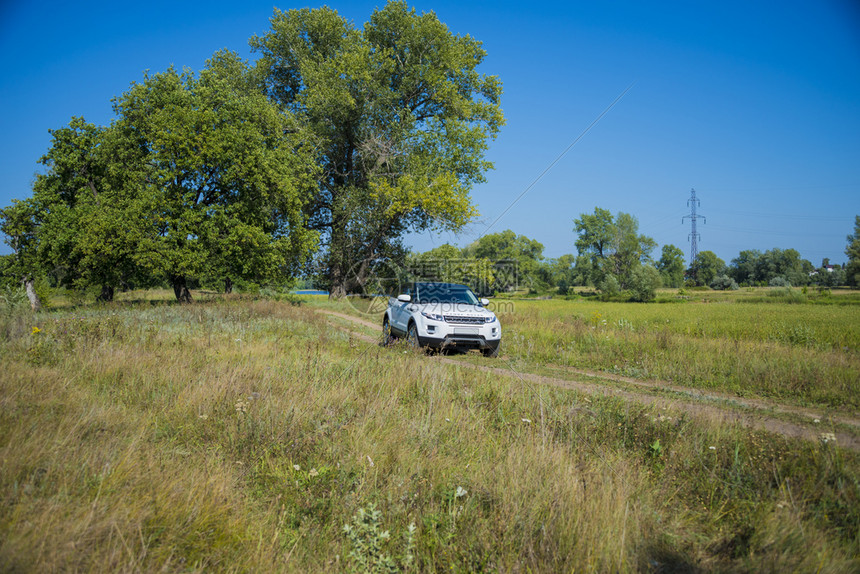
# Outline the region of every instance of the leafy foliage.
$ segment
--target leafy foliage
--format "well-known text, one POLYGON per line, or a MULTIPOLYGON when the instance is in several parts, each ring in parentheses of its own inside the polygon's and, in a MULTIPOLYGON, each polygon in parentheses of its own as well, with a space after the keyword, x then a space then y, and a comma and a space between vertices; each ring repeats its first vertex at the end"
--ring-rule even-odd
POLYGON ((653 301, 656 297, 656 290, 662 286, 662 281, 659 273, 653 265, 641 265, 633 269, 629 282, 628 288, 631 293, 631 301, 644 302, 653 301))
POLYGON ((661 259, 657 262, 656 268, 660 273, 664 286, 675 288, 683 286, 684 275, 685 269, 684 254, 682 250, 676 246, 671 244, 667 244, 662 247, 661 259))
POLYGON ((774 248, 763 253, 757 250, 747 250, 741 251, 738 257, 732 260, 727 272, 737 283, 748 285, 766 285, 776 277, 780 277, 795 285, 805 285, 809 283, 809 275, 814 269, 813 265, 807 260, 801 258, 799 252, 794 249, 784 249, 774 248))
POLYGON ((173 70, 147 77, 117 100, 115 106, 120 118, 115 127, 128 147, 143 151, 141 161, 147 167, 136 215, 154 223, 140 236, 134 259, 142 268, 173 283, 178 299, 186 297, 186 279, 214 271, 224 276, 264 280, 294 273, 316 245, 316 235, 305 226, 304 211, 314 173, 310 145, 294 121, 266 99, 255 86, 248 66, 233 53, 223 51, 209 60, 199 78, 188 72, 179 73, 173 70))
POLYGON ((723 274, 724 275, 720 275, 713 279, 709 285, 712 289, 717 290, 735 290, 740 289, 736 281, 727 275, 723 274))
POLYGON ((320 231, 328 251, 321 256, 325 279, 336 296, 363 286, 374 260, 404 256, 399 240, 407 230, 460 229, 477 214, 468 195, 472 185, 484 181, 484 172, 492 166, 484 157, 488 139, 494 137, 504 122, 499 103, 501 85, 497 78, 476 72, 486 54, 477 40, 453 34, 431 13, 419 15, 404 2, 390 2, 374 12, 361 30, 329 8, 275 11, 270 33, 251 39, 252 48, 261 54, 258 64, 269 96, 285 109, 295 113, 315 136, 317 159, 322 168, 316 195, 308 210, 312 228, 320 231))
POLYGON ((610 275, 621 290, 628 289, 635 280, 634 275, 640 266, 651 262, 651 253, 657 244, 652 238, 638 234, 638 221, 634 216, 621 212, 614 217, 608 210, 596 207, 593 214, 581 214, 579 218, 574 220, 574 230, 578 235, 576 246, 580 256, 587 257, 582 262, 589 266, 589 282, 604 290, 601 286, 612 287, 614 282, 607 280, 610 275))
POLYGON ((539 272, 544 246, 539 242, 522 235, 517 235, 511 229, 505 231, 481 236, 478 240, 467 246, 463 251, 465 255, 492 262, 494 273, 494 279, 491 290, 498 291, 506 291, 526 286, 534 290, 541 281, 539 272))
POLYGON ((416 529, 412 523, 407 530, 402 560, 398 560, 388 552, 384 548, 390 540, 390 532, 381 528, 382 512, 378 510, 373 503, 364 508, 359 508, 353 517, 351 523, 343 526, 343 531, 350 544, 350 571, 364 573, 394 573, 409 570, 414 561, 414 533, 416 529))
POLYGON ((407 273, 416 279, 456 283, 468 285, 477 293, 486 293, 490 291, 494 283, 494 269, 493 262, 486 258, 480 258, 466 255, 463 250, 449 244, 445 244, 426 252, 412 255, 407 259, 407 273))
POLYGON ((706 286, 713 282, 716 277, 725 273, 727 268, 724 261, 711 251, 703 251, 698 253, 695 259, 687 271, 688 281, 697 286, 706 286))
POLYGON ((280 281, 295 274, 317 245, 317 234, 307 228, 304 211, 316 173, 310 142, 294 121, 261 93, 247 64, 226 50, 213 55, 200 75, 173 70, 146 77, 113 102, 117 120, 108 127, 99 127, 75 117, 67 127, 52 131, 52 146, 40 161, 49 169, 35 181, 32 198, 2 210, 2 227, 16 253, 8 271, 23 276, 43 270, 52 276, 56 284, 80 288, 100 284, 103 299, 112 299, 115 287, 171 282, 179 300, 189 301, 188 281, 207 275, 258 281, 280 281))

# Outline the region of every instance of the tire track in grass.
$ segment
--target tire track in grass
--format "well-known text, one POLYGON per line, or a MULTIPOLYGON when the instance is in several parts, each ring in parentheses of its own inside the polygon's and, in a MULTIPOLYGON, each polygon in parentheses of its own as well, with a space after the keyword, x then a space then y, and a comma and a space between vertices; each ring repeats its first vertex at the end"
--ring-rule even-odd
MULTIPOLYGON (((503 376, 521 378, 535 384, 547 385, 592 394, 613 396, 643 404, 683 411, 698 418, 719 422, 736 423, 746 427, 807 440, 818 441, 823 428, 811 426, 813 420, 825 418, 816 415, 809 409, 800 408, 759 399, 742 398, 720 393, 707 392, 666 382, 644 381, 634 378, 588 370, 559 367, 572 374, 607 380, 656 391, 670 391, 684 395, 685 399, 663 397, 627 389, 618 388, 602 383, 553 377, 498 367, 479 365, 443 356, 434 356, 431 360, 503 376), (810 418, 810 425, 791 422, 769 416, 767 411, 810 418), (728 402, 749 412, 744 412, 728 407, 722 407, 705 401, 717 401, 728 402)), ((355 338, 371 344, 381 344, 381 326, 361 318, 332 310, 314 309, 319 313, 332 317, 336 317, 372 329, 380 329, 380 335, 376 337, 350 330, 340 325, 334 325, 348 332, 355 338)), ((856 451, 860 451, 860 437, 844 432, 834 431, 838 445, 856 451)), ((836 422, 855 428, 860 427, 860 419, 839 416, 832 419, 836 422)))

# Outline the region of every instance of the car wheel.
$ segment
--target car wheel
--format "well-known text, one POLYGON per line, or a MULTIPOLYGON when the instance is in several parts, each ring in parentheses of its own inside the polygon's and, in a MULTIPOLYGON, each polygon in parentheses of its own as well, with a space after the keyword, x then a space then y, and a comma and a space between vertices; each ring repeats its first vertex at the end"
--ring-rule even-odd
POLYGON ((387 346, 391 345, 396 339, 396 336, 392 333, 390 323, 388 317, 386 316, 383 321, 382 334, 382 345, 387 346))
POLYGON ((501 347, 501 343, 494 348, 482 349, 482 353, 484 357, 493 358, 498 358, 500 353, 501 347))
POLYGON ((418 338, 417 329, 415 323, 410 323, 408 328, 407 335, 407 344, 412 348, 416 349, 420 348, 420 342, 418 338))

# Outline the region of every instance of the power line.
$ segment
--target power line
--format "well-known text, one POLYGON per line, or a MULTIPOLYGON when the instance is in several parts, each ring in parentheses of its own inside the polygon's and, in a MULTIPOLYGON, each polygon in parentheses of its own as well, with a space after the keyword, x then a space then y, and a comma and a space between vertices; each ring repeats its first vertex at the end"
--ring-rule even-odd
POLYGON ((821 215, 797 214, 783 214, 742 211, 715 209, 713 211, 730 215, 736 215, 754 217, 760 218, 763 217, 779 219, 794 219, 808 221, 820 221, 825 222, 830 221, 834 222, 847 220, 848 216, 821 215))
POLYGON ((478 238, 479 239, 488 233, 500 219, 518 203, 520 199, 534 187, 544 176, 548 172, 606 115, 626 94, 634 85, 632 82, 614 101, 605 108, 601 114, 597 116, 563 152, 547 167, 540 174, 491 224, 487 226, 478 238))

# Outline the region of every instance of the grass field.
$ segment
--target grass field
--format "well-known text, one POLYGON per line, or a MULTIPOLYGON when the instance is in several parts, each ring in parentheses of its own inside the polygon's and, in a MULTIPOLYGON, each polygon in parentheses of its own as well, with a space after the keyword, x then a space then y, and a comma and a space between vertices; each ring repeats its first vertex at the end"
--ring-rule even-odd
MULTIPOLYGON (((594 369, 648 380, 655 379, 699 389, 720 391, 746 397, 775 399, 790 404, 819 408, 830 412, 857 413, 860 406, 860 301, 856 292, 831 296, 842 304, 788 303, 781 290, 762 290, 754 292, 693 292, 694 299, 661 304, 608 303, 586 299, 554 300, 494 299, 492 304, 499 312, 504 328, 505 356, 527 370, 548 364, 594 369)), ((355 300, 348 304, 315 300, 313 304, 379 320, 379 303, 355 300)))
MULTIPOLYGON (((21 308, 0 308, 0 461, 0 563, 5 571, 398 571, 804 571, 845 572, 860 569, 860 456, 837 445, 822 427, 822 441, 803 441, 616 399, 526 384, 521 379, 484 373, 399 348, 383 348, 354 338, 314 310, 338 307, 360 315, 358 307, 309 299, 307 304, 235 298, 179 306, 132 295, 133 302, 59 308, 34 317, 21 308)), ((765 303, 692 303, 637 305, 566 301, 517 301, 503 315, 507 359, 524 368, 546 362, 603 368, 673 381, 856 411, 858 360, 856 307, 765 303), (809 330, 810 340, 781 339, 778 331, 809 330), (781 383, 797 367, 818 378, 809 386, 800 375, 781 383), (818 371, 808 361, 828 363, 818 371)))

